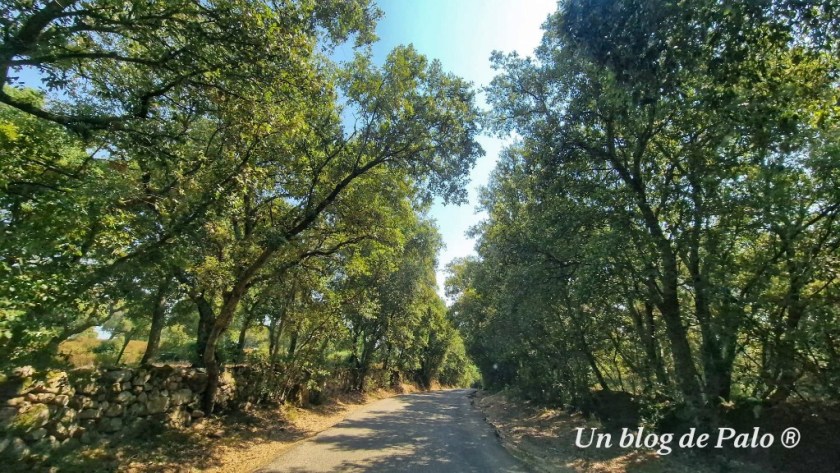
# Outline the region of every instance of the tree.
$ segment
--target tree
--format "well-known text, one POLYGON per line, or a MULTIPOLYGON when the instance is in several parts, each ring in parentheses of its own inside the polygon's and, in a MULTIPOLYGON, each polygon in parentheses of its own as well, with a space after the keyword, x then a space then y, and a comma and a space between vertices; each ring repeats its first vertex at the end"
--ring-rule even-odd
POLYGON ((471 93, 463 82, 442 72, 438 64, 430 63, 409 48, 396 50, 381 71, 374 71, 368 60, 360 56, 349 71, 337 75, 348 101, 358 115, 361 128, 345 135, 341 128, 338 111, 332 108, 333 94, 325 94, 318 106, 294 112, 309 114, 296 128, 288 129, 289 114, 263 108, 233 114, 230 130, 222 128, 217 136, 219 150, 246 160, 224 159, 236 166, 236 180, 246 183, 241 192, 230 192, 218 211, 219 220, 195 235, 192 257, 198 273, 214 273, 213 283, 201 285, 201 274, 181 280, 195 283, 193 294, 201 300, 199 312, 209 314, 202 362, 213 372, 215 343, 231 323, 243 296, 272 263, 291 268, 305 258, 331 252, 358 239, 352 228, 376 228, 373 222, 360 219, 374 214, 355 211, 387 181, 396 188, 415 185, 413 180, 426 181, 421 198, 443 191, 448 198, 459 199, 459 181, 480 149, 471 138, 476 131, 471 93), (375 85, 379 95, 371 95, 368 89, 375 85), (353 196, 365 196, 358 203, 350 200, 353 196), (352 189, 361 185, 368 193, 352 189))
MULTIPOLYGON (((29 124, 27 139, 39 133, 56 135, 71 158, 54 159, 48 150, 26 143, 19 146, 23 164, 13 163, 26 188, 4 203, 16 220, 4 262, 20 262, 27 237, 37 244, 18 282, 30 292, 20 297, 6 297, 12 316, 3 325, 38 334, 48 346, 124 311, 132 321, 152 314, 146 363, 153 357, 171 306, 183 320, 195 316, 198 363, 206 366, 211 378, 204 405, 211 412, 220 365, 217 349, 234 320, 239 318, 243 343, 259 307, 290 307, 281 300, 242 307, 241 301, 252 296, 283 297, 265 288, 315 260, 330 260, 344 249, 367 240, 387 241, 400 231, 389 227, 400 210, 385 202, 395 196, 419 204, 439 195, 449 202, 463 199, 466 174, 481 150, 475 140, 478 115, 471 86, 405 46, 395 50, 381 67, 374 66, 365 46, 372 40, 373 23, 380 13, 367 2, 296 2, 279 4, 245 0, 199 4, 171 0, 135 5, 106 1, 15 3, 5 6, 0 62, 4 84, 15 85, 14 72, 26 67, 38 69, 45 84, 57 92, 46 100, 32 99, 6 85, 0 97, 3 109, 16 123, 2 128, 12 143, 21 122, 29 124), (48 209, 36 205, 55 205, 67 194, 67 214, 87 215, 64 229, 42 232, 48 209), (351 38, 361 50, 354 61, 338 67, 321 53, 351 38), (31 228, 16 223, 33 207, 39 212, 31 228), (54 242, 68 240, 68 255, 54 253, 54 242), (57 178, 76 193, 49 190, 57 178), (183 296, 194 304, 194 312, 184 309, 183 296), (39 291, 50 296, 34 304, 39 291), (54 273, 52 286, 40 281, 54 273)), ((309 308, 304 319, 275 318, 273 355, 287 330, 289 359, 300 349, 305 330, 316 339, 324 334, 316 320, 330 312, 308 301, 316 287, 299 287, 300 303, 309 308)), ((15 336, 9 352, 26 352, 18 343, 15 336)))
MULTIPOLYGON (((288 122, 280 127, 291 127, 303 114, 293 112, 310 97, 320 97, 319 63, 315 58, 317 46, 328 48, 354 36, 360 46, 371 40, 373 23, 380 13, 366 2, 306 2, 278 5, 247 1, 217 2, 211 5, 163 1, 138 5, 107 1, 84 2, 13 2, 2 7, 4 36, 0 48, 3 112, 14 122, 6 125, 10 155, 20 156, 7 163, 14 179, 3 189, 15 221, 5 228, 9 243, 6 261, 17 267, 15 279, 40 292, 18 296, 3 299, 21 327, 53 346, 68 336, 102 322, 119 304, 120 286, 126 273, 140 279, 144 270, 155 273, 158 261, 173 276, 169 259, 186 257, 173 242, 198 229, 218 206, 225 192, 238 185, 239 160, 222 159, 229 141, 213 141, 231 122, 236 107, 283 103, 288 122), (14 70, 36 67, 46 87, 57 92, 48 99, 14 89, 14 70), (63 215, 69 217, 65 227, 44 225, 63 215), (48 140, 60 143, 63 156, 56 155, 48 140)), ((10 352, 28 343, 26 337, 11 336, 10 352)), ((255 121, 244 121, 234 132, 240 133, 255 121)))
POLYGON ((205 4, 182 0, 163 0, 139 3, 130 3, 107 0, 83 1, 45 1, 12 1, 0 9, 3 19, 3 41, 0 45, 0 102, 36 116, 80 131, 104 129, 144 132, 154 131, 144 121, 156 122, 165 130, 176 121, 196 119, 215 108, 208 98, 216 96, 242 97, 243 87, 253 87, 252 92, 259 92, 260 76, 273 69, 283 69, 296 87, 318 88, 318 81, 306 82, 313 74, 310 55, 320 31, 326 46, 340 43, 355 34, 358 46, 373 40, 373 27, 381 12, 366 1, 290 2, 286 3, 234 0, 205 4), (21 100, 6 91, 5 84, 13 84, 17 78, 12 74, 24 67, 38 69, 46 86, 64 92, 62 100, 51 106, 21 100))
MULTIPOLYGON (((543 42, 533 59, 495 54, 495 67, 501 71, 488 91, 494 109, 489 122, 502 134, 513 130, 522 138, 501 161, 482 203, 490 218, 478 228, 480 260, 455 269, 453 292, 460 294, 455 320, 463 320, 470 350, 489 353, 476 358, 484 374, 507 384, 529 385, 533 371, 517 362, 552 349, 575 352, 588 373, 581 384, 573 366, 541 369, 559 376, 538 375, 531 393, 560 382, 564 391, 587 390, 594 380, 604 390, 638 383, 651 394, 664 385, 701 420, 715 416, 715 406, 746 387, 732 385, 738 355, 752 349, 741 334, 763 331, 765 353, 781 347, 786 368, 773 363, 770 386, 791 386, 802 370, 788 370, 796 358, 785 333, 794 338, 806 304, 817 304, 832 278, 807 271, 786 256, 807 254, 820 268, 834 258, 836 194, 816 190, 835 180, 820 170, 832 152, 826 142, 835 132, 837 89, 830 84, 838 66, 819 27, 794 20, 825 13, 788 2, 725 6, 709 2, 687 9, 665 2, 621 2, 568 1, 546 22, 543 42), (491 338, 500 331, 523 334, 521 348, 491 338), (802 248, 788 251, 782 242, 794 233, 802 248), (784 316, 762 302, 773 293, 784 316), (655 342, 660 333, 669 341, 664 347, 655 342), (811 290, 803 300, 800 291, 810 284, 811 290), (494 275, 502 267, 511 277, 494 275), (476 307, 476 299, 491 307, 476 307)), ((791 389, 772 387, 776 400, 786 398, 791 389)))
MULTIPOLYGON (((107 319, 122 302, 118 280, 125 278, 119 274, 109 290, 98 286, 87 295, 68 290, 96 258, 107 257, 97 243, 104 240, 116 245, 130 239, 132 230, 137 228, 125 213, 108 211, 115 197, 125 192, 125 173, 113 171, 112 163, 95 159, 96 151, 87 151, 82 142, 63 128, 28 115, 4 105, 0 105, 0 147, 3 155, 0 185, 0 227, 4 235, 0 248, 0 269, 6 282, 0 290, 4 328, 3 359, 11 362, 37 351, 57 347, 59 342, 107 319), (58 310, 49 310, 59 301, 65 302, 58 310)), ((43 102, 43 97, 31 90, 7 90, 7 94, 37 106, 43 102)))

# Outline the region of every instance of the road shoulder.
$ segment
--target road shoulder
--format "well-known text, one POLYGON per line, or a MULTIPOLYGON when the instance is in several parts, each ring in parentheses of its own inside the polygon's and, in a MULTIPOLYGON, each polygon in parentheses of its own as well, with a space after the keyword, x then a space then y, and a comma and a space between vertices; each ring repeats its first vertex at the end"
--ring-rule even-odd
MULTIPOLYGON (((514 400, 502 393, 492 394, 479 390, 471 402, 483 413, 485 419, 494 429, 503 446, 515 457, 537 472, 610 473, 624 472, 715 473, 721 471, 720 463, 708 457, 689 452, 660 456, 648 449, 594 448, 584 449, 575 446, 576 427, 601 427, 597 421, 585 419, 580 414, 571 414, 561 409, 554 409, 538 406, 527 401, 514 400)), ((729 463, 730 471, 759 471, 747 465, 729 463)))

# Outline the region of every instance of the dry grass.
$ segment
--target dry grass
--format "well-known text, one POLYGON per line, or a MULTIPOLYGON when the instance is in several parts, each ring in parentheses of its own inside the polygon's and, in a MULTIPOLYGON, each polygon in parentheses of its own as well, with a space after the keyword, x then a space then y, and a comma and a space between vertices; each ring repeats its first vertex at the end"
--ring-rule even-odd
POLYGON ((299 442, 333 426, 360 407, 371 402, 398 394, 397 392, 379 390, 365 395, 353 394, 346 394, 325 405, 306 408, 287 406, 281 409, 280 417, 284 422, 278 426, 277 417, 270 412, 266 412, 257 422, 248 427, 241 423, 235 423, 233 436, 225 436, 215 449, 218 453, 219 465, 205 471, 220 473, 232 473, 255 470, 268 464, 280 454, 299 442), (253 441, 260 438, 260 430, 274 428, 274 438, 269 438, 264 441, 253 441))
POLYGON ((488 395, 480 391, 473 403, 484 412, 487 422, 494 426, 504 446, 513 454, 540 472, 609 473, 625 472, 640 473, 717 473, 722 471, 745 472, 761 472, 758 468, 694 452, 680 452, 675 448, 671 454, 660 456, 650 449, 623 449, 614 444, 612 448, 580 448, 575 446, 576 427, 601 427, 596 421, 588 420, 577 414, 570 414, 562 410, 541 408, 524 401, 512 401, 502 394, 488 395))
MULTIPOLYGON (((86 367, 98 365, 104 361, 110 362, 116 356, 116 352, 110 355, 96 354, 95 349, 107 342, 93 337, 78 337, 80 338, 70 339, 63 342, 59 345, 59 356, 65 360, 74 367, 86 367)), ((145 351, 147 342, 138 340, 132 340, 129 343, 121 360, 121 364, 131 365, 135 365, 139 363, 145 351)), ((117 346, 121 343, 118 341, 117 346)))

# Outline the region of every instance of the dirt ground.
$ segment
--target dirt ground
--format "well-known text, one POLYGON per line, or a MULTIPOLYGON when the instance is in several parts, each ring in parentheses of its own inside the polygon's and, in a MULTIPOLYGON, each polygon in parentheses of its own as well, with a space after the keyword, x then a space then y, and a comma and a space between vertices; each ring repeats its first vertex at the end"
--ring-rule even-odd
POLYGON ((503 445, 515 456, 529 465, 537 472, 612 473, 622 472, 641 473, 705 473, 734 472, 757 473, 763 470, 755 466, 702 453, 674 451, 668 455, 659 455, 650 449, 624 449, 614 445, 610 448, 580 448, 575 445, 577 427, 596 427, 601 431, 598 421, 588 420, 577 414, 570 414, 562 410, 538 407, 526 401, 512 401, 503 394, 489 394, 479 391, 472 402, 484 413, 486 421, 494 427, 503 445))
MULTIPOLYGON (((286 424, 278 426, 273 420, 265 419, 263 424, 274 424, 276 440, 248 443, 246 435, 242 437, 245 442, 236 440, 225 436, 217 447, 221 463, 218 467, 210 468, 204 471, 219 473, 231 473, 256 470, 272 461, 276 456, 297 443, 335 425, 357 409, 371 402, 395 395, 417 391, 415 387, 406 385, 399 392, 379 390, 365 395, 346 395, 326 405, 306 409, 288 406, 284 409, 282 414, 286 424)), ((253 433, 256 429, 252 427, 244 429, 253 433)), ((149 471, 147 470, 132 470, 127 471, 149 471)))
POLYGON ((187 429, 163 429, 142 433, 126 439, 115 439, 110 442, 82 448, 63 458, 57 458, 35 471, 66 472, 186 473, 191 472, 237 473, 252 471, 266 465, 279 454, 301 441, 335 425, 363 405, 389 396, 416 391, 416 387, 405 385, 398 392, 381 390, 364 394, 344 394, 323 405, 304 408, 285 406, 273 409, 256 409, 203 420, 187 429))

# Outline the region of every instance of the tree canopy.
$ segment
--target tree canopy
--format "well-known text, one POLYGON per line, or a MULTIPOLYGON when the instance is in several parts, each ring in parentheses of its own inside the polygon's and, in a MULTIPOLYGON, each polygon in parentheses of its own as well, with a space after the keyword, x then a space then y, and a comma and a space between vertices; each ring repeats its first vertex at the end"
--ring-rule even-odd
POLYGON ((584 403, 592 388, 627 391, 656 402, 664 398, 687 407, 689 418, 706 418, 734 399, 751 398, 779 403, 793 396, 822 399, 837 395, 837 261, 840 238, 838 219, 838 97, 837 25, 829 5, 779 1, 740 3, 694 2, 690 8, 672 1, 565 1, 544 25, 543 42, 532 57, 498 53, 492 58, 498 74, 487 91, 493 110, 487 122, 500 134, 516 133, 517 141, 504 152, 481 201, 489 217, 473 231, 479 240, 477 257, 453 263, 448 288, 456 301, 452 311, 486 380, 496 386, 518 386, 530 397, 574 405, 584 403))
POLYGON ((211 412, 222 363, 244 359, 250 346, 269 362, 285 364, 287 386, 275 396, 289 396, 293 387, 345 369, 353 372, 353 389, 364 389, 371 371, 411 376, 428 386, 437 376, 451 342, 454 346, 452 380, 468 369, 435 287, 434 271, 440 236, 426 215, 432 198, 462 203, 469 169, 483 152, 476 140, 479 114, 472 86, 406 45, 394 49, 381 64, 374 64, 369 46, 380 10, 368 2, 164 1, 139 3, 106 1, 14 2, 2 7, 0 139, 3 154, 0 205, 0 270, 6 283, 0 291, 0 355, 7 366, 30 361, 48 363, 66 340, 95 326, 123 340, 121 354, 132 338, 146 338, 146 363, 170 351, 180 326, 194 334, 192 343, 178 342, 177 355, 207 368, 210 379, 204 406, 211 412), (329 51, 350 40, 356 57, 344 64, 329 60, 329 51), (35 70, 49 93, 20 86, 17 73, 35 70), (362 328, 372 316, 378 327, 362 328), (257 332, 264 343, 249 343, 257 332))

